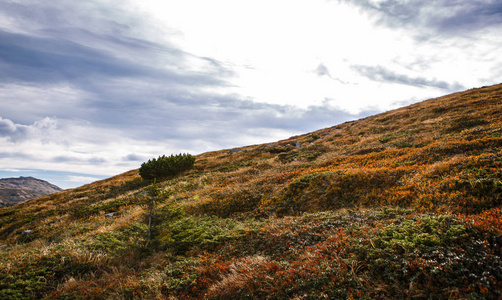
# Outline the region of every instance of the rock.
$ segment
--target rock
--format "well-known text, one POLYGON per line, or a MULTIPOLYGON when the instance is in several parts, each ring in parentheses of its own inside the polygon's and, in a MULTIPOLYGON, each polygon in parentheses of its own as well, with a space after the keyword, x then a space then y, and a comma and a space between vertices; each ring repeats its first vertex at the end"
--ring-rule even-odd
POLYGON ((234 148, 236 149, 232 149, 228 151, 229 154, 234 153, 240 152, 243 150, 239 149, 234 148))
POLYGON ((109 213, 105 214, 105 217, 108 218, 112 218, 113 217, 115 213, 113 212, 111 213, 109 213))
POLYGON ((296 148, 300 148, 301 146, 301 144, 296 141, 291 141, 290 144, 291 145, 295 147, 296 148))
POLYGON ((3 249, 7 247, 9 245, 5 244, 4 245, 0 245, 0 249, 3 249))
POLYGON ((33 231, 31 230, 24 230, 22 233, 22 235, 28 235, 33 231))

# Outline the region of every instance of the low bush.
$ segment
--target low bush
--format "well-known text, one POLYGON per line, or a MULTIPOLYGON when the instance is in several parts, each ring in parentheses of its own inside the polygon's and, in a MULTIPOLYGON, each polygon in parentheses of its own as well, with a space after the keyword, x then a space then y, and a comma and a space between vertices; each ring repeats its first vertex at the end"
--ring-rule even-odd
POLYGON ((314 173, 306 174, 293 180, 283 191, 276 194, 271 201, 270 209, 281 215, 297 214, 303 212, 315 212, 330 209, 350 208, 356 206, 372 206, 387 203, 393 187, 397 185, 404 172, 400 170, 372 169, 367 170, 347 171, 332 171, 320 173, 314 173))
MULTIPOLYGON (((76 277, 85 275, 96 270, 97 264, 82 258, 77 254, 65 249, 50 251, 34 251, 22 261, 6 270, 5 269, 0 272, 0 299, 42 299, 47 293, 56 289, 58 285, 66 278, 72 276, 76 277)), ((0 264, 6 264, 6 258, 0 260, 0 264)))
POLYGON ((390 134, 386 134, 378 138, 379 142, 384 143, 386 143, 393 140, 401 138, 406 138, 410 136, 410 133, 406 131, 402 131, 398 132, 390 134))
POLYGON ((168 157, 164 155, 156 159, 154 158, 142 164, 139 170, 139 174, 143 179, 148 180, 160 179, 176 175, 184 171, 192 169, 194 165, 195 161, 195 157, 189 154, 179 154, 177 155, 172 155, 168 157))
POLYGON ((192 206, 191 211, 197 213, 219 216, 225 218, 255 211, 258 207, 263 197, 262 190, 245 188, 246 187, 237 189, 217 191, 210 195, 210 199, 192 206))
POLYGON ((253 227, 254 221, 247 222, 243 222, 232 219, 222 219, 215 216, 206 216, 200 217, 188 215, 183 208, 170 203, 157 211, 155 217, 157 224, 153 229, 154 243, 161 249, 169 249, 178 254, 183 254, 192 247, 198 247, 202 249, 209 250, 229 240, 237 238, 251 230, 249 226, 253 227))
POLYGON ((445 129, 446 132, 459 132, 463 130, 467 129, 488 124, 489 123, 485 120, 480 118, 475 118, 471 119, 467 118, 461 118, 453 121, 450 126, 445 129))

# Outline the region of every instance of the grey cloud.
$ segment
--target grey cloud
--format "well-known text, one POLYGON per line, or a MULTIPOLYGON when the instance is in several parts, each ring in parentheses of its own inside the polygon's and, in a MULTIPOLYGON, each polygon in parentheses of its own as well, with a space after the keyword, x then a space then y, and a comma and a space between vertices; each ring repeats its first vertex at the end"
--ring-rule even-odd
POLYGON ((320 77, 326 76, 327 77, 342 84, 348 84, 348 82, 346 82, 338 78, 332 76, 329 69, 328 68, 325 64, 321 63, 320 63, 316 69, 313 72, 320 77))
POLYGON ((0 151, 0 159, 8 158, 11 159, 33 160, 37 158, 32 155, 24 153, 25 152, 19 151, 0 151))
MULTIPOLYGON (((196 144, 202 141, 208 141, 216 147, 222 147, 243 145, 237 141, 252 138, 266 138, 270 131, 279 130, 286 132, 305 132, 335 125, 342 122, 360 117, 328 105, 311 106, 306 109, 296 107, 244 101, 236 97, 221 97, 214 96, 202 101, 200 95, 193 95, 200 100, 173 102, 167 101, 161 105, 142 109, 136 112, 141 118, 135 117, 133 112, 126 109, 117 111, 117 115, 123 115, 134 120, 130 121, 125 119, 117 121, 116 117, 110 116, 114 123, 109 125, 77 120, 46 118, 35 122, 31 125, 16 124, 10 120, 3 119, 6 128, 24 128, 25 133, 22 137, 11 134, 10 138, 13 142, 34 140, 47 143, 60 144, 68 149, 72 149, 74 143, 98 144, 103 145, 107 144, 113 135, 120 134, 122 138, 132 141, 136 144, 146 143, 146 145, 159 141, 168 141, 179 144, 196 144), (110 126, 112 131, 92 133, 99 128, 105 130, 110 126), (260 129, 262 133, 256 134, 260 129)), ((120 160, 125 161, 141 161, 145 158, 138 154, 129 154, 120 160)), ((62 163, 71 161, 80 162, 74 157, 65 156, 54 158, 54 162, 62 163)), ((105 163, 105 161, 97 159, 87 162, 92 163, 105 163)), ((98 119, 105 118, 105 110, 98 119)), ((198 149, 198 151, 206 151, 209 149, 198 149)), ((93 153, 81 153, 88 156, 93 153)))
MULTIPOLYGON (((353 120, 369 112, 364 112, 359 115, 354 115, 334 107, 327 105, 311 106, 305 109, 295 107, 242 101, 238 99, 225 98, 223 99, 214 99, 210 106, 205 106, 201 109, 195 110, 188 106, 179 106, 171 108, 174 114, 186 116, 183 120, 176 120, 170 124, 169 120, 165 120, 161 127, 157 128, 150 133, 144 131, 141 136, 145 138, 154 138, 155 134, 167 138, 171 138, 183 140, 199 140, 210 139, 222 143, 234 143, 240 139, 252 136, 257 129, 265 132, 273 130, 282 130, 286 132, 306 132, 335 125, 348 120, 353 120)), ((153 116, 158 117, 159 123, 162 116, 153 116)))
POLYGON ((57 156, 53 158, 52 157, 52 162, 61 163, 68 162, 72 162, 78 160, 77 158, 68 156, 57 156))
POLYGON ((17 130, 17 126, 10 120, 8 119, 4 119, 0 117, 0 135, 4 136, 9 135, 13 133, 17 130))
POLYGON ((19 28, 39 31, 43 31, 49 28, 54 28, 56 24, 58 28, 66 29, 87 27, 91 28, 114 35, 123 35, 131 31, 131 27, 128 24, 140 25, 140 21, 132 15, 125 12, 124 8, 127 4, 126 0, 114 3, 108 2, 108 6, 97 0, 89 0, 84 2, 69 0, 55 0, 48 2, 43 2, 36 0, 26 0, 13 2, 12 0, 5 0, 0 3, 0 13, 4 13, 4 18, 15 22, 19 28))
POLYGON ((67 143, 65 137, 61 137, 61 133, 67 128, 56 119, 47 117, 37 121, 30 125, 18 124, 9 119, 4 119, 0 116, 0 136, 6 137, 8 141, 16 143, 31 140, 37 140, 43 143, 49 143, 49 142, 61 144, 67 143))
POLYGON ((119 59, 110 54, 87 46, 53 38, 46 38, 34 37, 0 31, 0 61, 2 68, 0 72, 0 80, 4 82, 15 81, 42 83, 53 83, 68 81, 83 87, 93 89, 93 85, 97 85, 103 77, 116 78, 131 78, 153 79, 171 85, 214 85, 222 82, 207 74, 198 74, 194 72, 177 72, 152 66, 147 66, 128 61, 124 59, 119 59))
MULTIPOLYGON (((34 102, 33 109, 30 113, 19 111, 11 99, 12 106, 5 108, 13 122, 31 123, 52 114, 60 120, 84 119, 94 128, 118 128, 128 138, 140 140, 171 139, 202 139, 208 136, 216 137, 224 131, 247 131, 249 126, 287 130, 297 129, 300 118, 308 118, 307 122, 318 124, 318 118, 309 119, 309 114, 296 108, 245 101, 234 95, 223 96, 211 94, 203 88, 207 86, 218 87, 226 85, 225 78, 233 75, 232 70, 218 61, 208 57, 198 57, 169 46, 158 44, 131 34, 129 17, 116 12, 105 11, 94 15, 110 15, 96 19, 84 10, 79 11, 80 6, 72 6, 74 2, 58 1, 39 6, 35 0, 33 12, 28 6, 0 3, 0 8, 8 12, 27 28, 34 28, 30 34, 15 33, 4 30, 0 31, 0 62, 4 68, 0 68, 0 82, 12 81, 16 84, 51 86, 68 83, 72 90, 82 91, 82 95, 70 104, 64 96, 47 99, 34 99, 32 94, 18 101, 34 102), (186 62, 196 59, 204 66, 202 70, 190 70, 186 62), (58 4, 65 3, 74 9, 60 10, 58 4), (24 115, 30 115, 32 119, 28 121, 24 115)), ((319 75, 330 75, 327 67, 321 64, 317 70, 319 75)), ((99 9, 99 2, 91 2, 90 8, 99 9)), ((312 110, 311 114, 320 113, 312 110)))
POLYGON ((96 157, 95 157, 88 159, 84 159, 72 156, 69 156, 64 155, 60 156, 52 157, 51 161, 57 163, 67 163, 69 162, 77 164, 82 163, 90 164, 95 165, 103 164, 107 162, 104 158, 96 157))
POLYGON ((476 31, 490 27, 502 25, 502 2, 498 1, 488 0, 473 1, 471 0, 459 0, 455 1, 445 0, 436 1, 418 0, 386 0, 382 1, 362 0, 351 1, 347 0, 338 0, 340 1, 359 6, 364 10, 370 13, 372 17, 377 18, 378 23, 393 27, 396 26, 412 26, 414 29, 423 28, 433 29, 432 33, 422 32, 426 35, 435 34, 456 35, 476 31))
POLYGON ((103 4, 98 1, 86 1, 85 5, 80 2, 63 0, 44 2, 26 0, 22 3, 0 2, 0 15, 15 20, 18 29, 0 28, 0 90, 7 85, 17 85, 21 91, 25 87, 39 87, 40 93, 63 86, 68 87, 80 96, 70 102, 63 93, 49 98, 32 94, 13 100, 9 93, 0 93, 0 100, 4 105, 2 112, 14 122, 31 123, 50 115, 62 119, 84 119, 97 126, 119 127, 124 129, 153 126, 152 118, 171 121, 179 117, 175 112, 180 101, 189 102, 198 107, 208 105, 208 94, 202 90, 207 87, 216 88, 227 85, 226 78, 234 75, 233 71, 221 62, 211 58, 192 55, 165 43, 157 43, 154 38, 145 34, 148 30, 141 22, 118 7, 103 4), (195 59, 197 63, 197 70, 190 67, 195 59), (22 103, 25 109, 20 111, 18 103, 22 103))
POLYGON ((99 157, 94 157, 92 158, 87 160, 86 162, 93 165, 102 164, 106 163, 107 161, 106 159, 99 157))
POLYGON ((123 161, 143 161, 144 159, 144 157, 140 155, 134 154, 130 154, 122 158, 123 161))
POLYGON ((16 124, 11 120, 0 117, 0 136, 6 137, 10 140, 13 141, 17 140, 22 139, 26 136, 28 129, 28 127, 23 125, 17 124, 16 124))
MULTIPOLYGON (((335 108, 313 107, 306 109, 246 101, 235 95, 210 94, 205 87, 218 88, 226 85, 226 78, 234 75, 231 68, 212 58, 195 56, 170 45, 157 43, 151 36, 140 34, 149 31, 141 26, 131 29, 140 23, 118 7, 116 11, 98 1, 90 1, 85 5, 73 1, 59 0, 42 3, 28 0, 21 3, 5 2, 0 3, 0 14, 14 18, 19 30, 0 29, 0 82, 27 86, 39 86, 41 91, 62 85, 67 86, 79 96, 69 102, 64 93, 46 98, 38 98, 30 94, 22 98, 7 101, 4 110, 13 124, 22 123, 29 132, 24 135, 24 139, 38 139, 45 135, 53 142, 57 142, 57 132, 78 132, 80 141, 94 144, 107 143, 108 135, 92 135, 88 132, 83 133, 78 130, 104 128, 120 132, 122 138, 143 142, 165 140, 196 144, 200 140, 212 139, 211 143, 223 147, 229 143, 236 143, 241 135, 249 137, 255 135, 254 130, 263 130, 264 134, 271 130, 294 131, 307 131, 329 126, 357 117, 335 108), (58 121, 52 128, 39 128, 34 122, 54 115, 58 121), (87 122, 76 129, 71 126, 77 118, 87 122), (28 111, 20 111, 16 103, 31 103, 25 106, 28 111), (199 69, 190 69, 192 60, 198 60, 199 69)), ((320 76, 332 76, 327 66, 320 63, 315 72, 320 76)), ((127 155, 122 161, 142 160, 141 156, 127 155)), ((70 148, 74 137, 62 138, 70 148)), ((55 161, 75 160, 71 157, 57 157, 55 161)), ((5 124, 5 132, 12 124, 5 124)), ((0 99, 9 95, 0 93, 0 99)))
POLYGON ((441 89, 449 91, 458 91, 466 88, 458 83, 451 83, 434 79, 429 79, 422 77, 411 77, 403 74, 399 74, 385 68, 381 66, 366 66, 356 65, 351 67, 362 75, 372 80, 376 81, 401 84, 414 86, 427 87, 432 87, 441 89))
POLYGON ((331 77, 329 70, 323 63, 319 64, 317 68, 315 69, 315 73, 319 76, 326 76, 331 77))
POLYGON ((465 30, 470 31, 478 30, 493 26, 498 26, 502 24, 502 2, 498 1, 459 1, 452 5, 448 5, 449 1, 443 1, 443 11, 446 15, 445 17, 435 16, 429 21, 429 25, 439 28, 442 31, 460 33, 465 30), (454 12, 449 14, 446 11, 446 10, 454 12))
POLYGON ((0 28, 0 80, 4 82, 25 82, 41 84, 67 82, 86 90, 100 92, 99 85, 103 81, 127 78, 139 81, 151 80, 160 83, 164 86, 181 88, 189 86, 193 88, 210 85, 225 85, 224 77, 233 75, 232 71, 216 60, 205 57, 198 57, 180 50, 166 42, 158 43, 155 38, 146 33, 152 30, 141 23, 144 22, 120 8, 128 2, 121 2, 116 6, 105 4, 99 1, 89 1, 83 2, 64 0, 44 2, 26 0, 23 4, 10 2, 0 2, 0 16, 13 21, 12 28, 0 28), (197 60, 204 66, 202 70, 191 70, 188 62, 197 60))

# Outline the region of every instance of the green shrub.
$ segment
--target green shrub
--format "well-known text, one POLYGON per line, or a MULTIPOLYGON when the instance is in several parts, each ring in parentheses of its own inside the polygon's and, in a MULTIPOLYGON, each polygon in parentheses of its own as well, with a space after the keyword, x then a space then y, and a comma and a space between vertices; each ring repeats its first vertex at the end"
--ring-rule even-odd
POLYGON ((254 227, 255 221, 243 222, 237 221, 233 219, 224 219, 214 216, 205 216, 201 217, 188 215, 183 208, 172 203, 171 202, 157 211, 155 217, 158 225, 153 229, 154 243, 163 249, 168 248, 174 251, 178 254, 183 254, 192 247, 196 246, 202 249, 209 250, 230 240, 240 237, 246 232, 251 231, 250 227, 254 227))
POLYGON ((260 190, 249 189, 244 187, 243 188, 227 191, 218 191, 212 194, 210 200, 197 204, 193 207, 196 212, 210 215, 214 215, 225 218, 249 212, 255 211, 260 203, 263 195, 260 190))
POLYGON ((395 186, 405 172, 398 170, 393 171, 376 169, 374 170, 335 171, 306 174, 293 180, 284 190, 275 194, 271 201, 270 208, 280 215, 297 214, 301 212, 317 212, 319 211, 353 207, 362 205, 367 206, 374 206, 387 202, 391 194, 390 189, 395 186))
POLYGON ((410 137, 410 133, 407 131, 401 131, 399 132, 388 134, 383 135, 378 138, 379 142, 384 143, 386 143, 393 140, 401 138, 406 138, 410 137))
POLYGON ((319 144, 314 144, 316 145, 311 145, 299 148, 298 150, 294 150, 289 152, 278 154, 278 160, 283 163, 289 163, 296 160, 299 161, 314 161, 320 156, 329 151, 329 147, 319 144))
POLYGON ((463 130, 472 128, 488 124, 488 121, 478 118, 471 119, 465 118, 462 118, 455 120, 450 124, 451 125, 444 130, 449 133, 454 132, 459 132, 463 130))
POLYGON ((383 287, 381 297, 386 298, 420 298, 441 299, 457 298, 468 299, 496 299, 500 297, 499 284, 501 276, 501 263, 497 254, 498 246, 493 247, 487 239, 474 230, 470 229, 467 224, 451 215, 423 215, 411 216, 404 219, 397 218, 384 227, 372 232, 363 239, 357 235, 349 249, 353 254, 347 262, 356 265, 361 266, 359 276, 367 279, 375 284, 383 287))
POLYGON ((195 157, 189 154, 180 154, 176 155, 172 155, 168 157, 164 155, 156 159, 154 158, 142 164, 139 170, 139 173, 142 178, 146 180, 150 180, 159 179, 167 177, 176 175, 182 172, 193 168, 195 161, 195 157))

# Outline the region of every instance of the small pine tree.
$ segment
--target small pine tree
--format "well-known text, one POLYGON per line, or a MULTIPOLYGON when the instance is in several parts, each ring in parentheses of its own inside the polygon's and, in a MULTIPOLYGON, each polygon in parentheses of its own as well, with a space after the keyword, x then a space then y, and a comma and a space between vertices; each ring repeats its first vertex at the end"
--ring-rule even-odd
POLYGON ((156 159, 154 158, 142 164, 139 170, 139 174, 143 179, 148 180, 160 179, 176 175, 182 172, 193 168, 195 161, 195 157, 189 154, 179 154, 177 155, 172 155, 168 157, 164 155, 160 156, 156 159))

